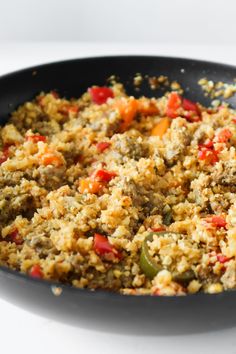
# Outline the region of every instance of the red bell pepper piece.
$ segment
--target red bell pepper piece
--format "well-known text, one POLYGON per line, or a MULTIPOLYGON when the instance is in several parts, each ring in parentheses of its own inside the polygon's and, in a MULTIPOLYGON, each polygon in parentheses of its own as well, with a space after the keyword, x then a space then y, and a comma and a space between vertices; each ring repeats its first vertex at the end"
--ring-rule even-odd
POLYGON ((36 264, 37 265, 33 265, 29 273, 29 275, 35 278, 41 279, 42 277, 43 279, 43 275, 40 265, 36 264))
POLYGON ((179 116, 179 112, 178 111, 180 107, 181 109, 182 100, 181 96, 177 93, 176 92, 172 92, 169 96, 167 103, 167 107, 166 114, 169 118, 175 118, 179 116))
POLYGON ((1 158, 0 156, 0 165, 5 162, 8 158, 8 156, 4 155, 3 154, 1 158))
POLYGON ((109 171, 105 170, 101 170, 103 169, 99 170, 98 170, 93 173, 91 177, 96 180, 102 182, 108 182, 112 179, 118 175, 114 172, 109 171))
POLYGON ((217 135, 217 139, 219 143, 224 143, 228 141, 232 136, 233 135, 231 131, 229 129, 225 128, 226 129, 222 129, 217 135))
POLYGON ((181 116, 190 122, 199 122, 201 119, 201 113, 199 109, 197 104, 185 98, 181 99, 183 98, 176 92, 172 92, 169 96, 167 103, 166 115, 170 118, 177 118, 175 117, 181 116))
POLYGON ((200 160, 204 160, 208 163, 213 165, 214 164, 219 161, 218 155, 219 153, 220 152, 214 149, 214 144, 212 140, 208 139, 205 143, 201 144, 198 145, 199 150, 198 155, 198 159, 200 160))
POLYGON ((200 149, 198 153, 198 159, 200 160, 204 160, 208 163, 213 165, 217 162, 219 161, 218 155, 218 151, 210 149, 211 148, 200 147, 200 149))
POLYGON ((46 142, 47 139, 46 136, 38 135, 29 135, 31 136, 27 136, 26 139, 28 141, 32 141, 34 143, 41 142, 39 141, 46 142))
POLYGON ((215 227, 220 228, 226 228, 227 223, 226 222, 225 218, 223 216, 219 216, 213 215, 215 216, 207 217, 206 220, 207 222, 213 224, 215 227))
POLYGON ((193 111, 197 113, 199 113, 199 109, 196 103, 195 103, 188 99, 184 98, 183 97, 182 105, 183 109, 189 111, 193 111))
POLYGON ((201 121, 201 113, 199 109, 197 104, 188 99, 184 98, 183 99, 182 104, 182 108, 186 111, 188 112, 184 113, 184 116, 188 121, 193 122, 197 122, 201 121))
POLYGON ((225 256, 221 254, 217 254, 217 260, 222 264, 223 264, 229 261, 231 258, 225 256))
POLYGON ((114 96, 113 90, 108 87, 91 87, 93 88, 89 88, 89 90, 88 90, 90 94, 91 98, 93 102, 99 105, 106 103, 107 99, 109 98, 113 98, 114 96))
POLYGON ((213 149, 214 148, 213 141, 209 139, 205 142, 206 143, 200 144, 198 145, 199 149, 205 148, 209 149, 213 149))
POLYGON ((8 159, 9 155, 9 149, 10 145, 5 145, 3 148, 2 152, 2 156, 0 158, 0 165, 6 161, 8 159))
POLYGON ((3 150, 3 154, 8 156, 9 154, 9 149, 11 145, 4 145, 3 150))
POLYGON ((102 153, 103 151, 110 147, 111 143, 107 142, 100 142, 96 144, 96 149, 97 147, 98 152, 102 153))
POLYGON ((18 230, 16 228, 15 230, 11 232, 11 233, 7 235, 6 240, 9 242, 15 243, 17 245, 21 245, 23 243, 23 239, 22 238, 19 234, 18 230))
POLYGON ((119 253, 113 245, 112 246, 106 237, 100 234, 96 233, 94 236, 94 241, 93 246, 94 250, 98 255, 102 256, 110 254, 115 257, 118 258, 122 257, 121 256, 120 251, 119 253))
POLYGON ((156 232, 165 231, 165 227, 163 226, 161 226, 157 228, 152 227, 149 229, 153 232, 156 232))
POLYGON ((212 222, 216 227, 220 227, 221 229, 221 227, 225 228, 227 224, 225 218, 221 216, 214 216, 213 215, 211 223, 212 222))
POLYGON ((190 111, 186 113, 183 116, 187 121, 192 122, 197 122, 201 121, 201 117, 199 115, 195 115, 197 114, 193 111, 190 111))

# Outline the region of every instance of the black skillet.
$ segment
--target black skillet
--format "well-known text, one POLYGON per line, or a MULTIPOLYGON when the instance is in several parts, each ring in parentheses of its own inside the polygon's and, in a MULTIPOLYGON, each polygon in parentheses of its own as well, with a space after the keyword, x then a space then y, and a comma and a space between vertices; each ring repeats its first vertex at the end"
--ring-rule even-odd
MULTIPOLYGON (((228 328, 236 325, 236 291, 230 291, 215 295, 199 294, 179 297, 137 296, 126 296, 104 291, 93 291, 77 289, 64 285, 60 296, 54 296, 52 289, 53 283, 33 279, 5 268, 0 268, 0 296, 10 302, 24 308, 47 317, 83 327, 120 333, 132 333, 152 335, 162 334, 167 335, 209 331, 224 328, 228 328)), ((0 124, 6 122, 11 111, 24 102, 31 99, 41 91, 57 90, 62 96, 71 97, 78 97, 89 87, 94 84, 101 85, 106 84, 106 79, 111 75, 116 74, 125 85, 129 94, 153 96, 158 96, 164 93, 159 91, 151 91, 148 85, 144 83, 139 92, 134 91, 132 78, 137 73, 148 74, 149 76, 166 75, 172 80, 177 80, 184 88, 186 97, 207 105, 211 101, 205 97, 201 89, 197 83, 199 79, 205 76, 215 81, 233 82, 236 75, 236 67, 208 62, 184 59, 163 57, 133 56, 124 56, 122 57, 106 57, 72 60, 43 65, 23 70, 6 75, 0 78, 0 124)), ((229 101, 236 108, 236 98, 232 97, 229 101)))

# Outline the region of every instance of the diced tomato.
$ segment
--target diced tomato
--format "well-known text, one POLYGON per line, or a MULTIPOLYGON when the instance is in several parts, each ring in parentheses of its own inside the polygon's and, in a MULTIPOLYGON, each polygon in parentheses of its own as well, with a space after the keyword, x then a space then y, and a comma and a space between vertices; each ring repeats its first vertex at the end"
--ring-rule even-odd
POLYGON ((195 103, 188 99, 184 98, 183 97, 182 105, 183 109, 189 111, 193 111, 197 113, 199 113, 199 109, 196 103, 195 103))
POLYGON ((226 222, 225 218, 223 216, 219 216, 213 215, 215 216, 207 217, 205 220, 209 223, 210 223, 216 227, 219 228, 226 228, 227 223, 226 222))
POLYGON ((117 258, 121 258, 121 254, 118 251, 114 246, 110 244, 109 240, 104 236, 100 234, 96 233, 94 236, 94 240, 93 247, 96 253, 101 256, 110 254, 115 257, 117 258))
POLYGON ((89 90, 88 90, 90 94, 91 98, 93 102, 99 105, 103 104, 107 102, 108 98, 113 98, 114 96, 114 94, 111 88, 107 87, 91 87, 93 88, 89 88, 89 90))
POLYGON ((100 142, 96 144, 96 149, 97 147, 98 152, 102 153, 103 151, 110 147, 111 143, 109 142, 100 142))
POLYGON ((214 165, 215 163, 219 161, 218 155, 218 151, 203 147, 201 147, 198 153, 198 159, 201 160, 205 161, 210 164, 214 165))
POLYGON ((232 120, 233 123, 236 124, 236 117, 233 117, 232 120))
POLYGON ((36 264, 37 265, 33 265, 29 273, 29 275, 35 278, 41 279, 42 277, 43 279, 43 275, 40 265, 36 264))
POLYGON ((231 258, 225 256, 221 254, 217 254, 217 260, 222 264, 223 264, 229 261, 231 258))
POLYGON ((118 175, 114 172, 109 171, 100 169, 100 170, 95 171, 92 175, 91 177, 96 180, 102 182, 108 182, 112 179, 118 175))
POLYGON ((179 109, 181 108, 182 100, 181 96, 177 93, 176 92, 172 92, 169 96, 167 103, 167 107, 166 114, 169 118, 175 118, 179 116, 179 109))
POLYGON ((23 243, 23 239, 22 238, 19 234, 18 230, 16 228, 15 230, 11 232, 11 233, 7 235, 6 240, 9 242, 15 243, 17 245, 21 245, 23 243))
POLYGON ((222 129, 217 135, 217 138, 218 142, 223 143, 227 142, 232 136, 233 135, 231 131, 229 129, 225 128, 226 129, 222 129))
POLYGON ((29 141, 33 141, 31 142, 35 143, 42 141, 40 142, 46 142, 47 139, 46 136, 38 135, 29 135, 31 136, 26 136, 26 140, 29 141))

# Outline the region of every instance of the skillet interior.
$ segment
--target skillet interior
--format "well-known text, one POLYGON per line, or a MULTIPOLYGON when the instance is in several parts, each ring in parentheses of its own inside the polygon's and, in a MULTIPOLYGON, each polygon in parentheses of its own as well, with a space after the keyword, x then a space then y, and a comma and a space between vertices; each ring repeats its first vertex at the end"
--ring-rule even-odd
MULTIPOLYGON (((0 296, 12 302, 41 314, 75 324, 105 330, 128 333, 132 332, 150 334, 168 334, 211 330, 220 328, 233 326, 236 312, 234 304, 236 295, 235 290, 215 295, 200 294, 183 297, 177 297, 125 296, 100 291, 92 292, 63 286, 62 294, 56 298, 51 292, 51 283, 36 280, 3 268, 0 271, 0 296)), ((92 84, 104 85, 108 76, 116 74, 125 85, 128 93, 137 96, 132 83, 133 76, 137 73, 148 74, 149 76, 166 75, 172 80, 177 80, 185 90, 185 96, 189 98, 207 105, 211 102, 205 97, 197 82, 202 76, 217 81, 232 82, 236 74, 236 68, 231 66, 192 60, 160 57, 130 56, 128 57, 110 57, 83 59, 54 63, 20 71, 0 78, 0 124, 6 122, 10 112, 23 102, 31 99, 41 91, 48 91, 56 89, 62 96, 71 97, 78 97, 92 84)), ((163 91, 151 91, 147 84, 144 84, 138 94, 148 96, 163 95, 163 91)), ((236 107, 236 98, 232 97, 229 102, 236 107)))

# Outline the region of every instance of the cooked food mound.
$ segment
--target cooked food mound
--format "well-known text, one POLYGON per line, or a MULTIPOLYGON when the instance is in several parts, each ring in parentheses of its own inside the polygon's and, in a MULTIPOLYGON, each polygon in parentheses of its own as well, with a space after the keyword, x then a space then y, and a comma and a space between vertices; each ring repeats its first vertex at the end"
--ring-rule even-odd
POLYGON ((126 94, 121 83, 108 87, 91 87, 78 99, 62 99, 56 92, 42 93, 32 101, 25 103, 13 112, 8 123, 0 128, 0 265, 25 273, 34 278, 50 280, 80 288, 103 289, 133 295, 182 295, 199 292, 216 293, 236 287, 236 112, 225 104, 217 107, 206 108, 181 96, 175 90, 159 98, 135 98, 126 94))

